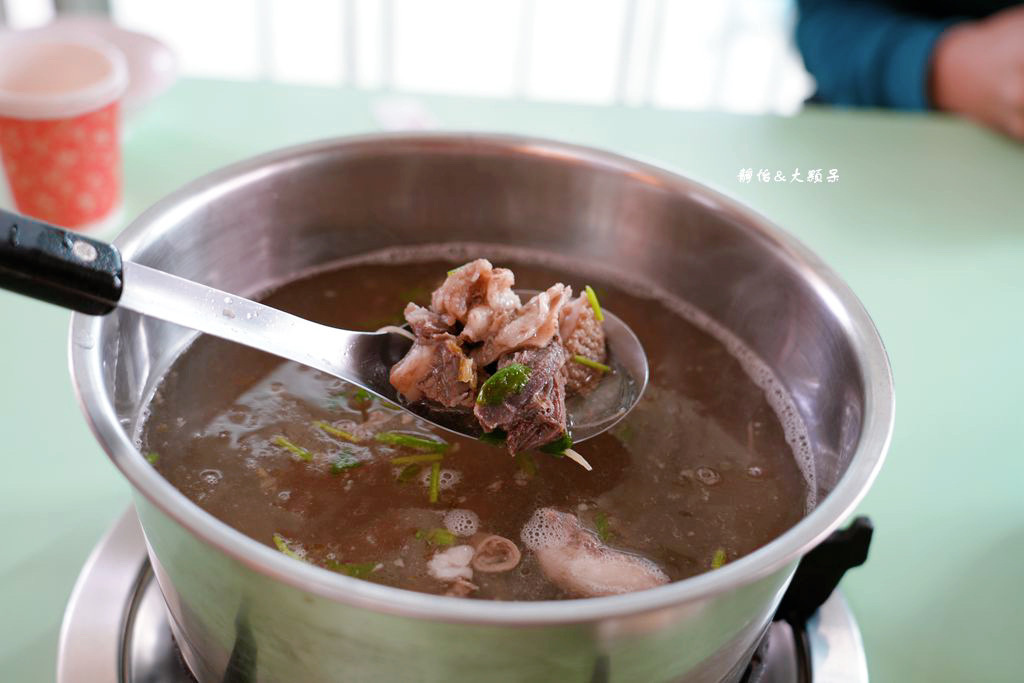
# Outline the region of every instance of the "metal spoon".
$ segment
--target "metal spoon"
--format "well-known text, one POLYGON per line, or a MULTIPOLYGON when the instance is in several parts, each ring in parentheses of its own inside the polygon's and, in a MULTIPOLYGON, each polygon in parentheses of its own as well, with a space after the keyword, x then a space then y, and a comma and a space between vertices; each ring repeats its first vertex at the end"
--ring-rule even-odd
MULTIPOLYGON (((472 437, 480 436, 480 427, 469 413, 404 402, 389 381, 390 367, 405 355, 412 342, 405 336, 391 332, 356 332, 322 325, 239 296, 122 259, 116 247, 0 209, 0 287, 84 313, 100 316, 120 307, 255 348, 311 367, 363 388, 448 431, 472 437)), ((629 327, 605 309, 605 327, 611 371, 591 393, 567 401, 572 439, 577 444, 610 428, 630 411, 644 390, 649 374, 644 348, 629 327)))

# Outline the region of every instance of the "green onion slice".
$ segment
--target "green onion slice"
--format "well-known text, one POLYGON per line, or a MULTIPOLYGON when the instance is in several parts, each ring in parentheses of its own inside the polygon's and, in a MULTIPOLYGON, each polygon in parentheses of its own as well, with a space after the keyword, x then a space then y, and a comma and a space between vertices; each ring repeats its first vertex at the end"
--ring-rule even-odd
POLYGON ((606 542, 610 539, 612 535, 610 531, 606 514, 602 511, 598 511, 594 518, 596 531, 599 538, 602 542, 606 542))
POLYGON ((286 539, 280 533, 273 533, 273 540, 276 547, 280 552, 287 556, 302 561, 306 561, 303 557, 290 548, 286 539))
POLYGON ((378 562, 350 563, 342 563, 332 560, 326 563, 328 569, 345 575, 354 578, 364 579, 372 573, 377 566, 378 562))
POLYGON ((438 502, 440 490, 440 462, 433 462, 431 466, 429 489, 429 502, 434 503, 438 502))
POLYGON ((444 458, 444 454, 427 454, 423 455, 417 455, 396 457, 391 459, 391 464, 396 465, 405 465, 417 463, 426 463, 439 462, 444 458))
POLYGON ((145 456, 146 460, 152 465, 154 465, 158 462, 160 455, 156 452, 148 452, 145 456))
POLYGON ((511 363, 496 372, 483 383, 477 396, 476 402, 481 405, 492 406, 501 404, 510 394, 516 394, 522 391, 528 382, 531 370, 528 366, 517 363, 511 363))
POLYGON ((533 477, 537 472, 536 464, 532 457, 529 453, 524 452, 522 453, 516 453, 515 460, 521 471, 522 471, 529 477, 533 477))
POLYGON ((484 433, 478 437, 479 441, 492 445, 500 445, 505 443, 507 438, 507 433, 499 428, 489 432, 484 433))
POLYGON ((284 437, 279 435, 273 439, 273 443, 288 450, 301 459, 305 461, 312 461, 314 457, 312 453, 306 449, 299 446, 293 443, 284 437))
POLYGON ((596 293, 590 285, 585 285, 585 293, 588 299, 590 305, 594 312, 595 319, 599 322, 604 322, 604 315, 597 297, 596 293))
POLYGON ((726 562, 726 553, 724 548, 718 548, 714 553, 711 562, 711 568, 716 569, 721 568, 726 562))
POLYGON ((405 466, 399 473, 396 480, 401 484, 406 483, 412 480, 419 474, 422 469, 422 465, 413 463, 405 466))
POLYGON ((456 535, 444 528, 434 528, 427 530, 420 529, 416 531, 415 536, 418 540, 423 540, 432 545, 439 546, 448 546, 453 545, 456 539, 456 535))
POLYGON ((323 431, 331 435, 348 441, 353 443, 357 443, 361 440, 350 432, 340 429, 324 421, 317 421, 313 424, 323 431))
POLYGON ((571 436, 567 432, 563 432, 563 434, 557 439, 540 447, 539 451, 546 453, 556 455, 562 455, 568 449, 572 447, 573 443, 571 436))
POLYGON ((375 440, 382 443, 404 447, 423 452, 434 453, 444 453, 451 446, 445 442, 412 435, 399 432, 383 432, 375 435, 375 440))
POLYGON ((611 372, 612 368, 609 366, 581 355, 576 354, 570 357, 572 361, 599 371, 603 373, 611 372))

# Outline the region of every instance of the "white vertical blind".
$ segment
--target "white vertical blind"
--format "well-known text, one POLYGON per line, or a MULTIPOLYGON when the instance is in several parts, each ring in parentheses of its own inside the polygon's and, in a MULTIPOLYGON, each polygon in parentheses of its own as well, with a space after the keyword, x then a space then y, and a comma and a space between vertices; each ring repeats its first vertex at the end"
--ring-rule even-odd
MULTIPOLYGON (((651 105, 664 108, 789 113, 798 109, 813 87, 792 44, 793 0, 443 0, 118 0, 110 0, 114 19, 126 27, 153 34, 168 43, 178 54, 184 75, 392 90, 602 104, 651 105)), ((20 28, 43 24, 53 17, 52 0, 3 0, 10 26, 20 28)))

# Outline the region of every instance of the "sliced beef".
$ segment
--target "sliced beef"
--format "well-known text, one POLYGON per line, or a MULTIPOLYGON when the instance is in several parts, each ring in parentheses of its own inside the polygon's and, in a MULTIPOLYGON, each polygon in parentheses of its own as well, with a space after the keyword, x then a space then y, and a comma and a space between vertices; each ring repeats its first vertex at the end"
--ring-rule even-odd
POLYGON ((464 326, 459 338, 472 342, 481 341, 494 332, 520 305, 520 300, 513 290, 514 278, 512 271, 502 268, 495 268, 485 259, 478 259, 452 271, 441 286, 433 292, 431 300, 431 311, 440 316, 449 328, 459 322, 464 326))
POLYGON ((410 402, 428 399, 447 407, 472 407, 477 383, 477 372, 473 361, 464 354, 455 337, 447 332, 440 317, 428 310, 410 303, 405 310, 405 316, 416 336, 413 346, 404 358, 391 368, 390 383, 410 402))
POLYGON ((500 428, 507 433, 506 445, 511 454, 542 446, 559 438, 567 429, 565 407, 565 379, 563 371, 566 355, 560 343, 555 341, 542 348, 523 350, 504 356, 499 363, 499 370, 516 362, 531 369, 528 381, 521 391, 507 395, 502 402, 496 405, 484 405, 477 403, 474 408, 474 413, 485 431, 489 432, 500 428))
POLYGON ((569 359, 566 365, 566 392, 570 394, 584 393, 594 387, 602 376, 602 372, 572 360, 572 356, 580 356, 603 364, 607 359, 604 328, 597 319, 587 297, 582 294, 562 308, 560 319, 560 335, 569 359))
POLYGON ((481 366, 485 366, 502 356, 514 351, 526 348, 543 348, 558 334, 560 313, 564 305, 572 296, 571 288, 559 283, 536 295, 516 311, 496 333, 486 339, 481 347, 474 352, 474 360, 481 366))

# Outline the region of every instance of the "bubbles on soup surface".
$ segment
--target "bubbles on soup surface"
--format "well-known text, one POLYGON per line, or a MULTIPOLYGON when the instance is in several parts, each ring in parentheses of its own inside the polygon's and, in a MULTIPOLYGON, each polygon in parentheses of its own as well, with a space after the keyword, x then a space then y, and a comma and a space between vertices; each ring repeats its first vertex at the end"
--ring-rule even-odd
POLYGON ((553 515, 548 507, 536 510, 524 526, 521 532, 521 538, 526 547, 535 551, 565 545, 571 537, 571 530, 565 520, 566 517, 557 514, 553 515))
POLYGON ((471 536, 477 532, 479 528, 479 518, 476 513, 470 510, 460 509, 455 509, 446 513, 443 522, 446 529, 451 532, 459 536, 471 536))
MULTIPOLYGON (((439 475, 439 488, 442 490, 449 490, 461 481, 462 476, 457 470, 441 469, 439 475)), ((420 480, 423 485, 429 488, 430 484, 431 473, 429 469, 426 469, 421 476, 420 480)))

